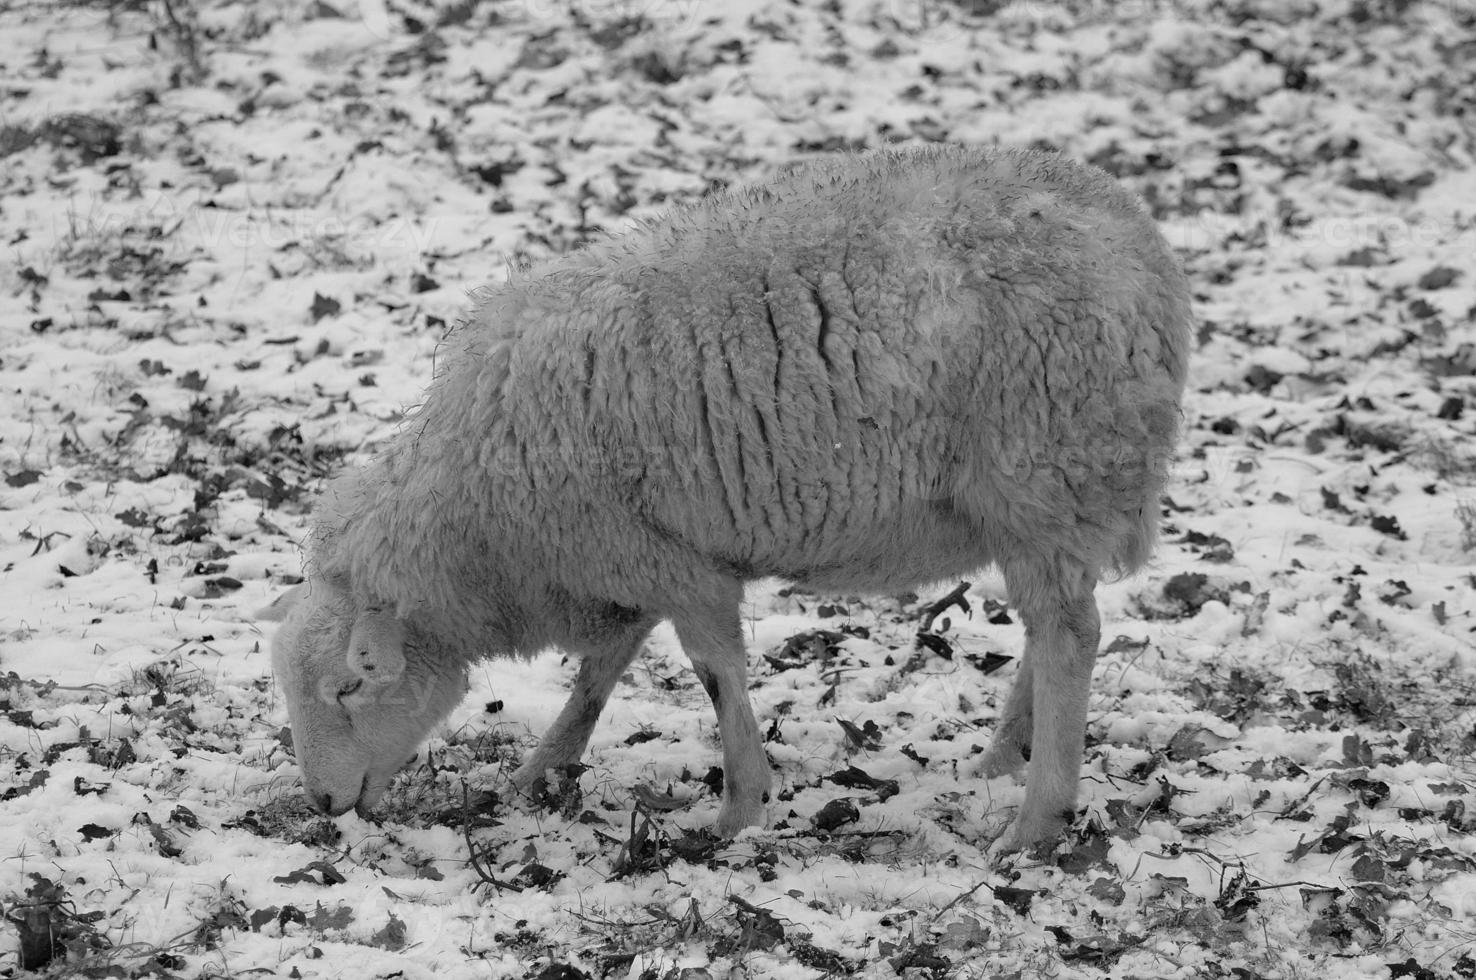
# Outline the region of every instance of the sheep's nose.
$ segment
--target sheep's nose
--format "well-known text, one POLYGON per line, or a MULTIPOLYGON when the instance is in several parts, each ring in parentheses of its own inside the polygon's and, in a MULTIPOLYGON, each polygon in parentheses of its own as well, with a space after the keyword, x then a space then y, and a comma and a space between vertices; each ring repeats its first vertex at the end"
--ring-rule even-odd
POLYGON ((334 793, 324 790, 311 790, 307 791, 308 798, 317 810, 329 816, 336 817, 354 808, 362 796, 363 792, 362 787, 357 795, 343 792, 334 793))
POLYGON ((312 803, 319 811, 329 816, 338 816, 354 807, 357 800, 344 794, 334 795, 328 792, 324 791, 311 794, 312 803))

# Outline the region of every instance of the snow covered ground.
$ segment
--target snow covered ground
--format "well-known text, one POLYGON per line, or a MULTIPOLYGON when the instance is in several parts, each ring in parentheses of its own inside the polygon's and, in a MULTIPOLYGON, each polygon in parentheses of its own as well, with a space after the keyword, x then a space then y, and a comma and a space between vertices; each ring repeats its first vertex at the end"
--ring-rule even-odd
POLYGON ((1467 0, 1217 0, 999 3, 992 0, 531 0, 437 5, 389 0, 0 3, 0 897, 0 973, 103 977, 809 977, 1476 978, 1476 267, 1476 7, 1467 0), (1165 504, 1166 540, 1151 571, 1101 590, 1105 641, 1094 689, 1080 817, 1059 849, 991 865, 983 855, 1023 794, 1014 781, 972 779, 1022 644, 998 578, 983 575, 919 645, 921 611, 952 586, 918 597, 811 596, 771 586, 751 593, 754 698, 782 788, 768 829, 720 844, 696 832, 716 813, 712 711, 669 632, 660 632, 599 726, 585 772, 538 804, 508 798, 505 775, 556 711, 572 667, 558 656, 477 669, 473 693, 393 790, 381 821, 318 818, 303 805, 255 610, 295 578, 310 496, 326 474, 366 456, 418 399, 438 339, 473 287, 703 192, 818 153, 928 139, 1049 145, 1104 167, 1146 198, 1190 270, 1200 320, 1182 453, 1165 504))

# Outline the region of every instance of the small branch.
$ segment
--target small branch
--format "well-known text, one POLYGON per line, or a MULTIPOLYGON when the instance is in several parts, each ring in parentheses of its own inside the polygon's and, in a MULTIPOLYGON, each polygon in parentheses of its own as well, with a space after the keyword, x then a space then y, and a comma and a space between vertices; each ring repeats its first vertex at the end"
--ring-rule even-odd
POLYGON ((934 922, 940 920, 943 915, 962 901, 973 896, 982 888, 987 888, 992 894, 995 887, 988 882, 981 880, 978 884, 961 893, 941 908, 933 917, 934 922))
POLYGON ((1324 775, 1315 780, 1305 794, 1282 809, 1283 810, 1272 819, 1276 820, 1286 819, 1311 798, 1327 777, 1324 775))
POLYGON ((961 581, 951 592, 929 605, 923 612, 923 619, 918 632, 931 632, 935 618, 953 606, 958 606, 965 615, 971 615, 971 608, 965 596, 966 592, 971 586, 971 582, 961 581))
POLYGON ((186 2, 183 8, 184 17, 176 8, 174 0, 163 0, 162 7, 175 43, 186 63, 190 83, 199 83, 207 75, 200 56, 197 28, 198 14, 191 3, 186 2))
POLYGON ((524 890, 519 886, 497 879, 482 864, 470 834, 471 814, 468 785, 463 780, 463 823, 462 827, 464 840, 468 849, 469 862, 480 879, 500 890, 519 892, 524 890))

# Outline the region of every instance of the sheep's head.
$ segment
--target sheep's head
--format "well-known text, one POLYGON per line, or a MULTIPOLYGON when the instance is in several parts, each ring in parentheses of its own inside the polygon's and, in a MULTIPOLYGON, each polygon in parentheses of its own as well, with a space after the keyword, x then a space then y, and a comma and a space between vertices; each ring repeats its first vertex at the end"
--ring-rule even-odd
POLYGON ((467 689, 464 669, 418 644, 412 631, 389 610, 358 604, 348 591, 317 577, 289 591, 260 613, 260 618, 282 621, 271 647, 276 678, 286 696, 295 750, 306 796, 318 809, 335 816, 355 807, 363 813, 378 803, 395 772, 408 761, 434 725, 453 709, 467 689))

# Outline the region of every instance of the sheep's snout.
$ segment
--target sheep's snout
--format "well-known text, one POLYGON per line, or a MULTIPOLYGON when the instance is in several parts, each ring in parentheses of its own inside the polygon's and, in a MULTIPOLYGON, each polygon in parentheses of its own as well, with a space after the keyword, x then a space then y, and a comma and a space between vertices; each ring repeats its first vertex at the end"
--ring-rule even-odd
POLYGON ((338 816, 357 806, 358 802, 358 797, 349 798, 348 794, 343 794, 336 798, 328 791, 319 791, 309 795, 312 803, 319 812, 332 817, 338 816))
POLYGON ((304 794, 316 810, 329 817, 337 817, 353 809, 361 816, 367 816, 382 796, 382 791, 372 793, 370 775, 366 773, 361 779, 356 790, 351 784, 335 787, 324 787, 311 780, 304 780, 304 794))

